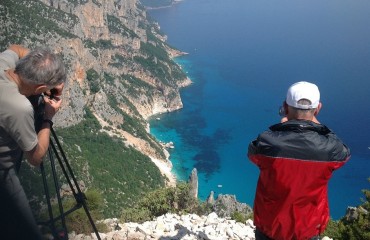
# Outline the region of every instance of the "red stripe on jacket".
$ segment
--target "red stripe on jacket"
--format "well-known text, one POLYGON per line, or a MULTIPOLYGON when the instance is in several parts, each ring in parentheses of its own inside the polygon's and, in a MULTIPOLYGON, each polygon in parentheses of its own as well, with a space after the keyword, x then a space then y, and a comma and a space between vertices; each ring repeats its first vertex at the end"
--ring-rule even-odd
POLYGON ((276 240, 299 239, 307 239, 321 233, 325 229, 330 217, 328 204, 327 189, 328 183, 333 171, 344 165, 347 160, 343 161, 325 161, 303 160, 279 157, 272 157, 258 154, 248 156, 260 169, 260 176, 258 182, 254 205, 254 223, 262 232, 276 240))

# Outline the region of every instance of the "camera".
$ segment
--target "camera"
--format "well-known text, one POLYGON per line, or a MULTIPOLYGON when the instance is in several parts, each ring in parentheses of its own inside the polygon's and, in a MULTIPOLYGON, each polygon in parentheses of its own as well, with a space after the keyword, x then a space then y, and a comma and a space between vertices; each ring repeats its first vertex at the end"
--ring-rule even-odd
POLYGON ((45 92, 44 95, 48 96, 50 99, 54 99, 57 93, 58 93, 57 89, 54 88, 50 90, 50 94, 49 94, 45 92))

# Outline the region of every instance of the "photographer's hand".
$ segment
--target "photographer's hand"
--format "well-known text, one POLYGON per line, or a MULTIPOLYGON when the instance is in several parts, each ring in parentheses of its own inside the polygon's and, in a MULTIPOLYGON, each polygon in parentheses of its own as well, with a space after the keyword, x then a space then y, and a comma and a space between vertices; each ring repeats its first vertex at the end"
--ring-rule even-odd
POLYGON ((22 58, 28 54, 30 50, 29 49, 24 47, 20 45, 15 44, 11 44, 13 45, 10 45, 8 49, 13 51, 17 54, 19 58, 22 58))
POLYGON ((283 123, 289 120, 288 119, 286 116, 280 119, 282 120, 279 122, 283 123))
POLYGON ((53 88, 54 89, 49 90, 45 93, 46 95, 45 97, 44 95, 45 108, 44 119, 48 119, 51 120, 61 106, 61 101, 62 103, 61 96, 64 87, 64 83, 62 83, 53 88))
POLYGON ((52 99, 47 96, 44 96, 45 107, 44 111, 44 119, 49 119, 50 121, 59 110, 59 107, 60 109, 62 103, 62 99, 58 97, 55 97, 52 99))

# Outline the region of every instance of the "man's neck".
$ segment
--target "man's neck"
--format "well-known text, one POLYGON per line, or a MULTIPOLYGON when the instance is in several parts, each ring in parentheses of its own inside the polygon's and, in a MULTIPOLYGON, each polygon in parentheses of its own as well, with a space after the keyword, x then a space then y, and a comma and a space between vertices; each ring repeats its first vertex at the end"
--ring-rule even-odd
POLYGON ((290 118, 287 119, 289 120, 300 120, 311 121, 315 123, 320 124, 320 123, 315 116, 312 116, 308 117, 296 117, 288 119, 290 118))

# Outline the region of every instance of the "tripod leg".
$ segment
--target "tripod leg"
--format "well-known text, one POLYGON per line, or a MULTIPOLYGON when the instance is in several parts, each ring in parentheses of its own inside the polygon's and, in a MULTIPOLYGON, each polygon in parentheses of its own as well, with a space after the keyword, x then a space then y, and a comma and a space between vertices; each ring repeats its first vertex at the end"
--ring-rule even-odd
MULTIPOLYGON (((49 152, 50 165, 51 167, 54 184, 54 186, 56 193, 59 210, 61 218, 62 228, 63 228, 63 232, 58 231, 58 239, 64 239, 67 232, 67 227, 66 225, 64 212, 61 198, 59 189, 60 189, 59 183, 56 171, 55 162, 52 154, 52 150, 49 146, 48 152, 49 152)), ((52 144, 51 138, 50 140, 51 144, 52 144)))
POLYGON ((59 184, 56 171, 55 164, 55 163, 50 146, 49 145, 48 153, 50 164, 52 176, 52 179, 54 183, 54 187, 56 192, 58 205, 59 209, 61 224, 62 224, 63 232, 58 231, 56 225, 56 221, 60 218, 54 218, 53 210, 52 208, 49 188, 46 176, 44 163, 45 159, 44 160, 42 164, 41 162, 40 169, 41 173, 43 182, 44 190, 47 203, 49 216, 49 221, 44 225, 48 225, 55 239, 64 239, 67 231, 63 209, 63 208, 59 191, 59 184))
POLYGON ((45 196, 47 204, 49 216, 49 220, 47 223, 48 226, 50 227, 53 234, 53 236, 56 231, 55 225, 53 221, 51 220, 55 217, 53 217, 53 213, 51 205, 49 189, 48 186, 45 172, 44 165, 42 162, 40 165, 40 169, 42 177, 44 189, 45 196))
POLYGON ((59 155, 57 150, 54 144, 51 144, 53 150, 55 155, 57 158, 63 173, 66 178, 75 198, 76 201, 79 205, 79 207, 83 206, 83 207, 91 225, 96 235, 98 240, 101 240, 98 230, 93 220, 86 204, 86 198, 84 194, 82 192, 79 186, 71 167, 61 146, 61 145, 53 128, 51 128, 52 135, 57 145, 58 149, 61 154, 63 158, 63 162, 62 159, 59 155), (74 185, 72 183, 70 179, 70 177, 72 178, 74 185), (66 167, 68 169, 68 173, 66 169, 66 167))

